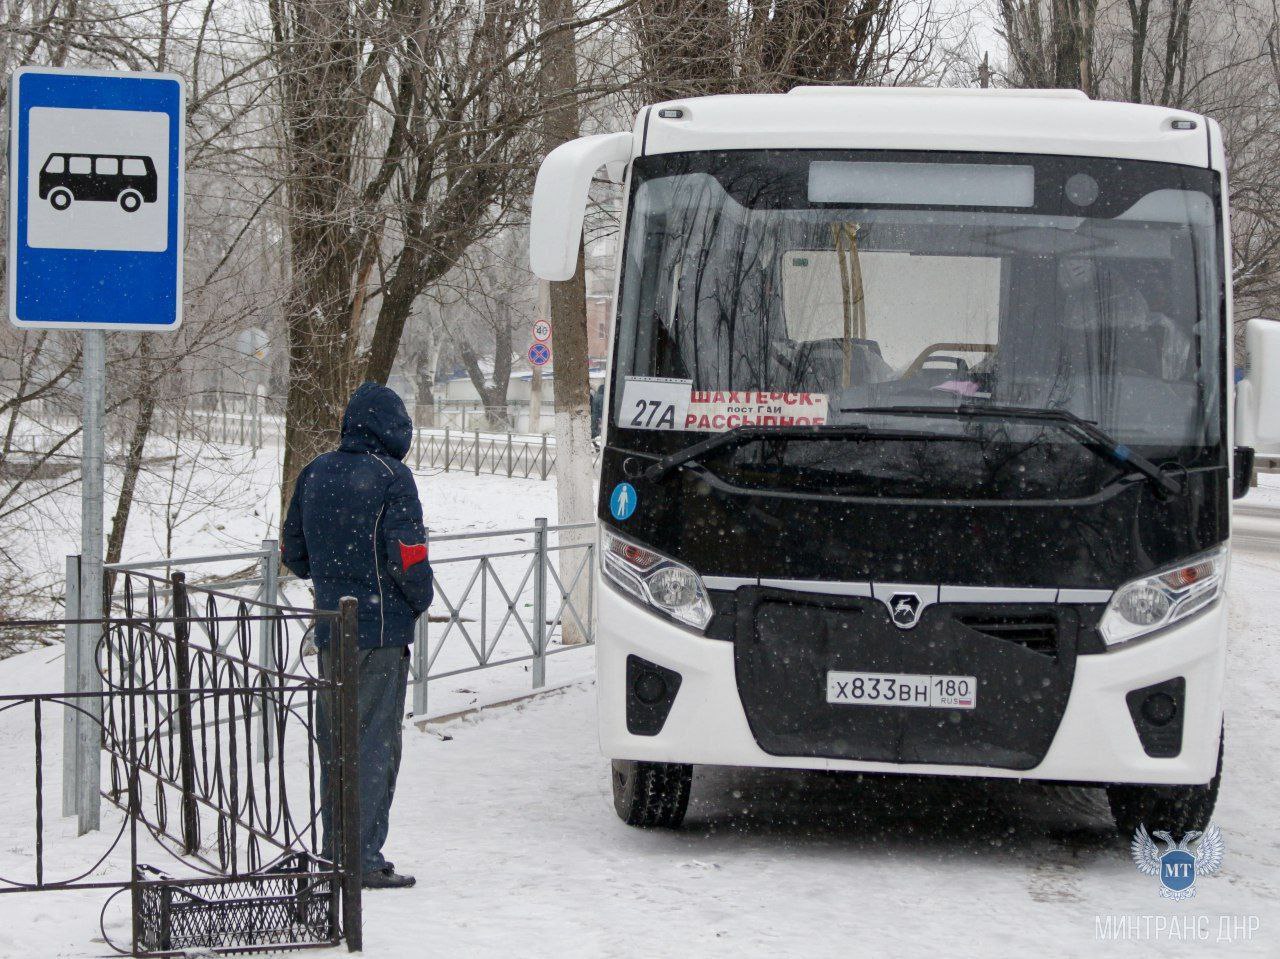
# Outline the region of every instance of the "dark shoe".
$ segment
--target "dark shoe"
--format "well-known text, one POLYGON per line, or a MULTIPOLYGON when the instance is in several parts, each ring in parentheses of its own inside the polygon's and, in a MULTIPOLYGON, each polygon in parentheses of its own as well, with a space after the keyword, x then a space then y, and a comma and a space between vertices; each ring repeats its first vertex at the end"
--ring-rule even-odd
POLYGON ((409 888, 417 884, 414 876, 397 874, 389 864, 381 869, 365 874, 362 879, 362 887, 366 889, 384 889, 409 888))

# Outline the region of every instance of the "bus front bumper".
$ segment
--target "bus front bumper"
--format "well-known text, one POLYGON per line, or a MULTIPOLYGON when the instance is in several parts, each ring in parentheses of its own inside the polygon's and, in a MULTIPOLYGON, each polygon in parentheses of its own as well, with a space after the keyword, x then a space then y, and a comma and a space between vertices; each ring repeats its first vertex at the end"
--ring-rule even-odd
POLYGON ((1210 781, 1216 769, 1222 713, 1221 697, 1226 626, 1225 603, 1220 601, 1203 613, 1152 636, 1104 653, 1079 656, 1067 706, 1043 761, 1029 770, 990 766, 876 762, 806 756, 781 756, 764 752, 753 735, 739 695, 732 642, 703 638, 637 605, 602 580, 597 583, 600 602, 597 635, 599 729, 602 750, 606 758, 736 766, 1007 778, 1093 783, 1197 784, 1210 781), (1180 677, 1186 681, 1181 750, 1171 758, 1153 758, 1144 749, 1126 698, 1128 692, 1180 677), (635 735, 627 730, 628 659, 631 655, 679 674, 679 685, 664 721, 655 735, 635 735))

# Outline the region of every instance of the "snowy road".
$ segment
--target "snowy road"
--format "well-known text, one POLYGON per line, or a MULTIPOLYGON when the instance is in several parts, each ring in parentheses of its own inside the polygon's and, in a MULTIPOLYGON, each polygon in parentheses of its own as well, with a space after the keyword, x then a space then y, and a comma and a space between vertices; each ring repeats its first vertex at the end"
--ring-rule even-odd
POLYGON ((1101 792, 994 783, 880 779, 857 782, 831 776, 699 768, 689 820, 678 833, 640 832, 621 825, 612 811, 604 765, 595 748, 593 691, 583 685, 555 698, 446 727, 449 741, 413 731, 406 742, 405 772, 392 829, 392 858, 421 877, 417 890, 374 894, 366 898, 366 948, 370 955, 500 957, 781 956, 1280 955, 1280 851, 1274 784, 1280 773, 1274 746, 1279 715, 1280 639, 1274 624, 1280 600, 1280 517, 1241 515, 1230 592, 1232 636, 1229 660, 1226 770, 1216 817, 1229 844, 1222 873, 1199 882, 1197 898, 1180 905, 1159 898, 1155 881, 1138 873, 1112 827, 1101 792), (1147 941, 1099 941, 1108 917, 1146 917, 1147 941), (1170 939, 1170 917, 1184 930, 1203 930, 1207 940, 1170 939), (1243 936, 1252 916, 1260 926, 1250 940, 1243 936))
MULTIPOLYGON (((1258 561, 1269 555, 1280 560, 1280 507, 1240 504, 1235 507, 1233 514, 1233 548, 1237 556, 1248 557, 1250 561, 1258 561)), ((1280 561, 1273 568, 1280 569, 1280 561)))
MULTIPOLYGON (((699 768, 687 826, 676 833, 637 832, 616 820, 594 732, 594 690, 585 682, 521 706, 495 710, 443 727, 448 739, 407 726, 404 770, 394 812, 389 854, 421 881, 414 891, 368 893, 365 899, 366 954, 381 959, 669 957, 871 957, 1280 956, 1280 819, 1274 785, 1280 776, 1275 746, 1280 720, 1280 512, 1238 511, 1232 576, 1226 769, 1216 818, 1227 838, 1223 872, 1200 882, 1197 898, 1184 905, 1161 900, 1153 880, 1136 872, 1098 794, 1001 783, 877 779, 862 782, 822 775, 699 768), (1146 941, 1099 941, 1099 921, 1133 918, 1146 941), (1205 931, 1205 941, 1170 941, 1170 917, 1205 931), (1246 941, 1244 931, 1255 917, 1260 928, 1246 941)), ((104 955, 96 923, 105 894, 95 892, 0 896, 0 958, 104 955)), ((0 723, 0 800, 0 875, 19 875, 31 862, 29 730, 11 722, 0 723)), ((0 689, 49 688, 61 680, 61 659, 51 648, 0 663, 0 689)), ((431 483, 432 511, 449 524, 474 516, 473 507, 446 480, 431 483)), ((69 820, 51 822, 53 848, 91 852, 106 844, 100 836, 74 841, 69 820)), ((119 903, 106 917, 113 938, 127 935, 127 913, 119 903)), ((569 654, 585 672, 591 651, 569 654)), ((486 498, 511 487, 483 482, 486 498)), ((503 525, 507 515, 486 515, 483 521, 503 525)))

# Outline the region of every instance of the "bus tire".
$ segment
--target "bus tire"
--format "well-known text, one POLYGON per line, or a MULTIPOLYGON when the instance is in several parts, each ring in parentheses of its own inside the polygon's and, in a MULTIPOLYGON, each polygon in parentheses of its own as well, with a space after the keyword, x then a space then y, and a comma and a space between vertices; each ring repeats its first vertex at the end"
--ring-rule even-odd
POLYGON ((646 828, 678 828, 684 819, 690 795, 693 765, 625 760, 612 760, 611 778, 615 810, 620 819, 629 825, 646 828))
POLYGON ((1220 787, 1222 768, 1222 740, 1221 735, 1216 773, 1208 784, 1166 786, 1118 784, 1107 787, 1107 797, 1117 829, 1124 838, 1131 838, 1140 826, 1145 826, 1148 832, 1165 831, 1177 838, 1192 830, 1204 831, 1210 822, 1220 787))
POLYGON ((136 212, 141 206, 143 202, 143 198, 137 190, 128 189, 120 193, 117 201, 123 211, 129 213, 136 212))
POLYGON ((70 191, 65 188, 57 188, 50 192, 48 199, 52 207, 58 211, 64 211, 70 207, 73 200, 73 196, 70 191))

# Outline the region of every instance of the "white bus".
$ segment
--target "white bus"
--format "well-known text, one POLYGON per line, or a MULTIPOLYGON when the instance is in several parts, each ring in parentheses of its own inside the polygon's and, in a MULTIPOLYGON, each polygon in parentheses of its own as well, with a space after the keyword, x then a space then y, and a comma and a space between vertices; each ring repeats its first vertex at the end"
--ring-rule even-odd
POLYGON ((540 277, 564 281, 575 269, 587 189, 602 167, 624 183, 625 201, 599 491, 598 723, 620 817, 632 825, 679 825, 696 764, 1037 780, 1105 786, 1119 828, 1204 829, 1221 780, 1230 500, 1247 486, 1253 446, 1280 447, 1280 323, 1250 322, 1248 378, 1234 384, 1226 176, 1221 131, 1212 119, 1167 108, 1094 101, 1074 92, 802 88, 785 95, 725 96, 665 102, 643 109, 632 132, 585 137, 551 152, 537 176, 530 259, 540 277))

